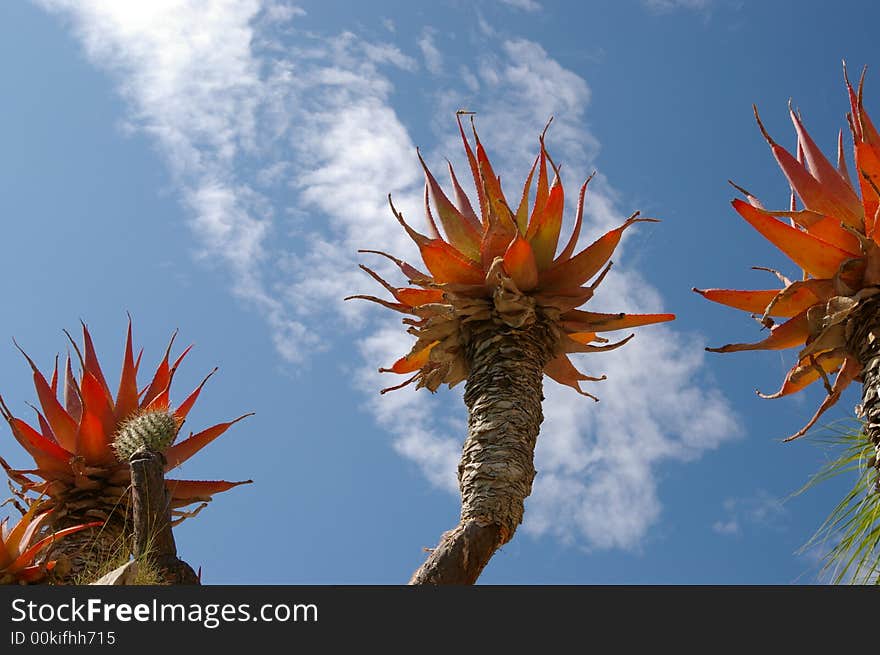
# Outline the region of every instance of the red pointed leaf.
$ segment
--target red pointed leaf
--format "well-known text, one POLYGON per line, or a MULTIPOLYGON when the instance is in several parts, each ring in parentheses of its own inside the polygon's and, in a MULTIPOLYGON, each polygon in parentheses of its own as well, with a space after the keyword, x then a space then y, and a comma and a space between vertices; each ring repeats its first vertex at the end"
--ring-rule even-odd
POLYGON ((860 205, 852 206, 850 196, 842 197, 835 194, 834 190, 823 185, 809 172, 805 166, 801 163, 786 150, 774 142, 762 125, 755 109, 755 113, 760 128, 785 176, 804 204, 806 208, 823 214, 837 217, 848 224, 858 229, 862 228, 862 209, 860 205))
POLYGON ((57 397, 58 379, 58 357, 56 354, 53 372, 50 383, 50 387, 52 394, 57 397))
POLYGON ((181 422, 186 419, 187 416, 197 399, 203 387, 210 378, 218 369, 214 368, 201 382, 196 388, 178 407, 174 412, 175 417, 181 422))
POLYGON ((170 494, 173 507, 179 507, 198 501, 210 501, 212 495, 226 491, 240 485, 253 483, 252 480, 234 482, 222 481, 204 481, 176 480, 168 479, 165 484, 170 494))
MULTIPOLYGON (((566 335, 571 339, 581 344, 588 344, 600 340, 596 332, 576 332, 566 335)), ((606 341, 608 340, 602 339, 600 341, 606 341)))
POLYGON ((803 344, 810 335, 810 328, 806 310, 787 321, 772 328, 769 336, 762 341, 750 343, 729 344, 719 348, 706 348, 711 352, 734 352, 752 350, 776 350, 788 348, 803 344))
POLYGON ((132 343, 132 324, 129 318, 128 328, 123 359, 123 363, 114 411, 114 417, 118 422, 125 419, 138 410, 138 393, 132 343))
POLYGON ((839 368, 845 359, 845 353, 841 350, 832 350, 817 355, 812 360, 808 358, 798 362, 789 371, 780 390, 773 394, 757 394, 763 398, 772 399, 794 394, 805 388, 822 377, 822 373, 831 374, 839 368))
POLYGON ((856 142, 855 147, 855 156, 856 170, 861 192, 866 222, 866 236, 873 237, 876 229, 874 222, 874 216, 877 210, 880 199, 877 189, 880 184, 880 148, 865 142, 856 142))
POLYGON ((13 560, 27 545, 34 532, 51 512, 44 512, 41 516, 36 516, 39 509, 39 503, 33 503, 30 506, 5 538, 5 546, 8 553, 13 560))
POLYGON ((482 230, 482 226, 480 220, 476 215, 473 209, 469 199, 459 183, 451 163, 447 161, 450 177, 455 193, 457 207, 460 212, 478 233, 482 230))
MULTIPOLYGON (((80 420, 82 412, 82 407, 81 396, 78 384, 73 374, 70 357, 68 353, 65 370, 65 380, 63 393, 65 408, 72 419, 76 422, 80 420)), ((71 448, 75 444, 71 444, 71 448)))
POLYGON ((843 228, 839 219, 808 210, 774 211, 767 211, 760 208, 769 215, 779 217, 787 217, 796 224, 801 226, 810 234, 847 252, 851 253, 853 257, 859 257, 861 250, 858 238, 850 231, 843 228))
POLYGON ((846 161, 843 139, 843 130, 840 129, 838 136, 837 171, 849 186, 851 188, 853 188, 852 182, 846 161))
POLYGON ((843 364, 840 369, 832 386, 831 393, 825 398, 816 412, 810 420, 801 430, 784 440, 786 442, 791 441, 800 437, 807 433, 818 420, 824 412, 835 404, 839 398, 841 394, 849 385, 861 373, 861 367, 857 361, 851 357, 846 357, 843 364))
POLYGON ((504 254, 504 268, 521 292, 527 292, 535 288, 538 281, 538 269, 532 247, 527 240, 518 233, 504 254))
POLYGON ((387 253, 381 251, 361 249, 357 252, 362 253, 378 254, 394 262, 412 283, 419 284, 430 281, 429 276, 416 269, 407 263, 387 253))
POLYGON ((82 416, 77 437, 77 455, 82 456, 88 465, 99 466, 112 461, 114 456, 109 444, 112 436, 106 434, 100 417, 92 413, 85 407, 82 416))
POLYGON ((579 381, 594 380, 598 379, 583 375, 576 369, 567 356, 561 355, 556 357, 546 364, 544 368, 544 373, 549 377, 558 383, 572 388, 582 395, 598 400, 595 396, 584 391, 580 388, 579 381))
POLYGON ((53 442, 57 444, 57 439, 52 431, 51 427, 48 422, 42 414, 42 413, 34 408, 37 414, 40 431, 44 437, 48 440, 53 442))
POLYGON ((456 115, 461 137, 465 150, 478 196, 481 213, 482 222, 484 225, 488 224, 488 209, 486 196, 481 179, 480 170, 477 161, 465 135, 461 122, 461 114, 457 113, 456 115))
POLYGON ((769 241, 809 274, 818 278, 832 278, 843 261, 851 259, 853 255, 800 230, 790 226, 736 198, 731 204, 737 212, 769 241))
POLYGON ((544 146, 543 139, 540 139, 540 145, 539 166, 536 193, 532 213, 530 217, 527 232, 527 236, 535 231, 533 227, 546 205, 549 194, 549 189, 547 167, 547 154, 544 146))
POLYGON ((13 417, 8 418, 13 435, 20 444, 33 458, 39 468, 49 471, 65 471, 69 469, 69 462, 73 454, 54 442, 47 439, 23 420, 13 417))
POLYGON ((170 351, 177 334, 175 330, 153 377, 143 396, 140 407, 142 409, 149 405, 155 398, 158 395, 167 389, 171 377, 170 373, 171 369, 169 363, 170 351))
POLYGON ((760 290, 709 289, 703 290, 695 288, 692 290, 709 300, 737 309, 757 314, 762 314, 773 299, 780 293, 780 289, 760 290))
POLYGON ((557 247, 562 224, 562 219, 564 204, 564 193, 562 185, 557 176, 556 181, 550 190, 548 199, 542 211, 529 226, 530 236, 527 236, 534 252, 536 265, 539 271, 547 269, 553 261, 557 247))
POLYGON ((582 222, 586 188, 596 173, 592 173, 583 184, 579 192, 575 222, 572 233, 567 244, 554 263, 560 263, 570 259, 575 250, 580 233, 582 222))
POLYGON ((667 322, 675 319, 675 314, 668 313, 652 314, 600 313, 577 310, 571 310, 561 316, 563 327, 571 326, 577 331, 602 332, 648 325, 663 322, 667 322))
POLYGON ((16 534, 11 534, 6 546, 8 554, 12 556, 14 562, 22 553, 27 551, 35 535, 50 512, 45 512, 37 517, 25 515, 16 527, 16 534), (17 528, 23 528, 20 532, 17 528))
POLYGON ((85 414, 90 414, 100 422, 102 432, 105 443, 109 446, 116 428, 113 408, 105 392, 103 385, 90 372, 85 371, 81 383, 81 391, 85 414))
POLYGON ((60 530, 40 540, 25 550, 10 566, 6 571, 14 573, 32 564, 35 557, 44 549, 53 543, 67 536, 83 530, 103 525, 103 522, 92 522, 71 527, 60 530))
POLYGON ((428 187, 448 241, 459 251, 470 258, 475 260, 479 258, 479 249, 481 238, 480 231, 475 228, 450 201, 442 190, 419 153, 418 156, 425 173, 428 187))
POLYGON ((22 351, 33 371, 33 379, 36 392, 45 417, 49 422, 53 433, 61 446, 72 451, 75 443, 75 437, 77 426, 73 419, 60 404, 47 381, 31 359, 22 351))
POLYGON ((524 185, 519 205, 515 214, 515 221, 520 234, 525 235, 528 229, 529 216, 528 211, 529 196, 533 177, 538 161, 537 157, 530 170, 524 185))
POLYGON ((419 246, 422 258, 426 266, 437 283, 479 284, 485 282, 485 275, 482 269, 475 263, 465 257, 450 245, 440 240, 433 240, 419 246))
POLYGON ((791 317, 800 313, 812 305, 824 300, 828 300, 833 292, 833 286, 829 281, 812 279, 793 284, 785 289, 750 290, 711 289, 705 290, 695 289, 693 290, 709 300, 755 314, 782 317, 791 317))
POLYGON ((411 307, 418 307, 423 305, 442 302, 444 294, 442 290, 438 289, 428 289, 402 288, 397 290, 397 296, 401 303, 405 304, 411 307))
POLYGON ((634 216, 630 218, 621 226, 608 232, 582 251, 567 261, 560 261, 539 275, 539 287, 544 290, 566 289, 581 286, 602 269, 608 261, 619 243, 623 233, 629 226, 639 222, 657 222, 653 219, 642 219, 634 216))
POLYGON ((170 380, 169 385, 161 392, 152 399, 146 406, 143 411, 148 412, 157 412, 155 411, 163 412, 168 411, 170 404, 170 380))
POLYGON ((85 324, 86 323, 82 323, 84 346, 84 361, 85 371, 91 373, 100 384, 110 403, 112 403, 112 397, 98 360, 91 336, 85 324))
POLYGON ((431 350, 438 343, 436 341, 414 353, 408 355, 399 359, 389 368, 380 368, 379 372, 391 372, 401 374, 414 372, 419 370, 428 363, 431 350))
POLYGON ((394 303, 374 296, 358 294, 346 297, 344 300, 359 299, 370 301, 390 309, 406 314, 413 314, 411 305, 399 303, 394 303))
POLYGON ((825 194, 831 198, 835 204, 841 208, 841 213, 832 214, 850 225, 857 226, 861 224, 863 210, 858 197, 836 168, 823 154, 804 127, 800 119, 794 111, 790 110, 790 114, 803 149, 806 162, 812 175, 822 187, 825 194))

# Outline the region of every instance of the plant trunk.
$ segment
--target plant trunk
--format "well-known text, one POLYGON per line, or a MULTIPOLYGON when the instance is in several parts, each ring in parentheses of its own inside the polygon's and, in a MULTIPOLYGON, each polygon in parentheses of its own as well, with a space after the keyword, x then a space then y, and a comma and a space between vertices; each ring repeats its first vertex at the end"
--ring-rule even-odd
MULTIPOLYGON (((86 529, 68 536, 49 547, 45 557, 46 561, 57 561, 49 580, 54 584, 66 585, 73 584, 87 584, 112 562, 128 556, 129 546, 125 531, 126 521, 124 516, 119 516, 125 512, 121 510, 112 513, 102 526, 86 529)), ((73 513, 64 516, 53 522, 50 529, 56 531, 95 520, 94 517, 83 516, 73 513)))
POLYGON ((439 544, 412 577, 409 584, 473 584, 496 550, 512 538, 523 517, 525 499, 530 494, 535 473, 534 450, 543 416, 541 411, 543 368, 551 357, 556 338, 555 330, 549 322, 537 318, 528 327, 513 328, 499 322, 485 321, 471 327, 465 343, 469 369, 464 398, 469 413, 468 433, 458 471, 462 501, 460 525, 442 536, 439 544))
POLYGON ((50 529, 55 531, 97 520, 105 521, 102 526, 84 530, 65 537, 49 548, 44 560, 57 560, 50 579, 53 584, 88 584, 115 568, 128 562, 133 553, 138 562, 147 560, 161 582, 167 584, 199 584, 198 577, 189 565, 178 559, 171 526, 170 502, 164 479, 165 458, 161 453, 141 449, 133 454, 130 460, 131 484, 128 490, 105 487, 73 489, 62 497, 52 501, 56 518, 50 529))
MULTIPOLYGON (((864 302, 854 320, 849 341, 849 350, 856 354, 862 367, 861 376, 863 385, 861 403, 857 408, 857 413, 864 422, 864 433, 875 449, 873 460, 869 463, 880 473, 880 299, 876 296, 864 302)), ((880 492, 880 476, 875 482, 875 492, 880 492)))
POLYGON ((149 560, 149 564, 157 570, 160 580, 166 584, 199 584, 198 576, 189 565, 178 558, 171 523, 170 498, 164 481, 165 458, 161 453, 141 448, 130 457, 132 493, 133 550, 136 560, 149 560))
MULTIPOLYGON (((848 337, 848 350, 856 354, 861 367, 862 391, 861 402, 856 408, 856 413, 863 421, 863 433, 874 449, 874 453, 866 465, 875 469, 873 492, 880 493, 880 297, 875 296, 866 301, 852 321, 848 337)), ((880 574, 874 580, 874 585, 880 585, 880 574)))

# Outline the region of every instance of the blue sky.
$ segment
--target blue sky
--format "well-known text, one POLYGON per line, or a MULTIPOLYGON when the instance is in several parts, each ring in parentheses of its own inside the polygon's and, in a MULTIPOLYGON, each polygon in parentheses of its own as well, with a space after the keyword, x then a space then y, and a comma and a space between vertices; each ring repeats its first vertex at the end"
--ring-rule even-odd
MULTIPOLYGON (((753 390, 775 391, 792 361, 792 352, 712 355, 702 347, 758 338, 749 317, 697 298, 691 286, 757 288, 769 281, 749 266, 788 264, 732 211, 730 177, 772 206, 787 204, 788 188, 751 118, 753 102, 778 142, 794 145, 785 103, 792 97, 817 142, 831 153, 847 108, 840 63, 875 65, 877 53, 870 31, 880 11, 862 3, 752 3, 697 0, 568 3, 532 0, 356 3, 243 1, 127 3, 47 0, 0 5, 0 144, 0 211, 4 226, 0 278, 5 310, 0 335, 0 394, 20 414, 34 398, 27 366, 10 342, 13 336, 44 368, 66 347, 62 331, 87 320, 106 370, 119 368, 128 310, 148 362, 157 361, 172 330, 196 347, 174 381, 180 398, 216 365, 220 367, 188 420, 194 429, 250 411, 257 412, 184 466, 186 477, 256 480, 223 495, 176 531, 180 551, 212 583, 400 583, 459 515, 454 473, 466 423, 459 389, 377 395, 390 379, 375 372, 408 349, 409 338, 389 312, 341 301, 345 295, 377 291, 358 268, 357 248, 379 247, 412 258, 412 249, 386 207, 387 193, 419 225, 422 182, 415 146, 439 172, 446 156, 466 178, 454 121, 456 108, 475 110, 482 139, 507 184, 520 185, 536 151, 538 133, 553 114, 547 147, 562 164, 568 198, 592 170, 586 243, 636 209, 664 221, 632 229, 592 306, 612 310, 676 312, 678 322, 640 330, 633 342, 613 353, 583 356, 583 367, 610 377, 590 390, 603 400, 597 405, 547 380, 544 425, 537 453, 538 478, 520 532, 492 561, 480 580, 486 583, 801 583, 817 581, 816 555, 796 555, 845 489, 843 480, 782 503, 829 455, 808 442, 778 443, 806 421, 822 396, 818 387, 791 399, 761 401, 753 390)), ((23 467, 28 460, 7 433, 0 455, 23 467)), ((849 416, 857 394, 850 390, 827 420, 849 416)), ((865 98, 870 112, 878 83, 871 68, 865 98)))

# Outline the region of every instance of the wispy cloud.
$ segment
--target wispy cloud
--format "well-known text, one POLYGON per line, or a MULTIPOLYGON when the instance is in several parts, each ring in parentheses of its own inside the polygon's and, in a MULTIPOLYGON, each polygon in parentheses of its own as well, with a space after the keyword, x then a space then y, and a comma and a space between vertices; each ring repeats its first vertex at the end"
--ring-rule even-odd
POLYGON ((130 125, 152 136, 163 155, 176 182, 182 200, 192 211, 191 226, 199 238, 202 256, 225 264, 230 274, 233 293, 262 312, 273 331, 273 341, 287 359, 299 360, 304 348, 316 345, 303 324, 272 294, 263 269, 269 257, 267 242, 275 234, 274 207, 257 185, 259 179, 244 179, 238 172, 241 166, 261 159, 260 115, 271 98, 271 89, 260 77, 260 63, 253 55, 254 21, 261 19, 268 24, 279 24, 304 15, 299 8, 254 0, 207 2, 179 2, 164 0, 146 3, 58 0, 39 0, 39 4, 70 19, 91 60, 112 73, 131 109, 130 125))
POLYGON ((503 4, 513 8, 529 12, 536 12, 542 10, 542 5, 535 0, 498 0, 503 4))
POLYGON ((712 4, 714 0, 643 0, 643 4, 649 9, 656 12, 661 13, 671 12, 680 9, 701 12, 708 10, 712 4))
POLYGON ((786 512, 781 500, 762 489, 758 489, 752 496, 726 499, 723 504, 725 516, 713 523, 712 530, 720 535, 731 536, 740 535, 747 525, 768 527, 776 530, 781 529, 786 512))
POLYGON ((425 28, 417 42, 425 61, 425 65, 428 70, 435 75, 440 74, 443 70, 443 56, 436 46, 434 40, 435 31, 430 28, 425 28))
MULTIPOLYGON (((375 392, 390 381, 374 372, 408 350, 411 339, 396 320, 368 306, 340 301, 346 294, 376 291, 357 268, 356 249, 373 246, 413 260, 418 253, 388 212, 386 193, 415 223, 420 220, 422 184, 413 142, 394 103, 395 83, 405 80, 407 95, 431 94, 442 134, 436 147, 423 150, 430 163, 441 171, 445 155, 466 172, 452 126, 453 112, 467 102, 477 111, 482 136, 509 189, 523 178, 537 147, 537 136, 550 114, 555 116, 549 144, 563 168, 566 187, 574 189, 598 162, 599 141, 584 127, 592 90, 583 78, 559 64, 540 44, 486 30, 468 60, 477 62, 467 75, 438 90, 417 74, 418 63, 392 42, 370 42, 351 32, 315 36, 296 28, 304 13, 252 0, 129 3, 45 0, 40 4, 69 18, 93 62, 112 73, 130 107, 130 124, 152 136, 167 160, 203 255, 224 264, 234 293, 263 314, 279 353, 294 362, 326 344, 316 336, 329 316, 345 318, 349 338, 357 333, 364 364, 355 376, 365 406, 393 437, 395 450, 418 465, 432 483, 455 491, 455 469, 466 424, 459 390, 433 395, 406 390, 381 397, 375 392)), ((598 406, 547 381, 546 420, 537 452, 539 474, 527 513, 527 530, 599 548, 635 548, 662 512, 655 471, 662 462, 688 462, 736 435, 738 423, 723 398, 702 376, 702 352, 690 336, 668 327, 645 328, 627 348, 579 362, 591 371, 607 373, 610 379, 595 390, 603 400, 598 406)), ((618 311, 649 311, 662 308, 662 297, 627 263, 624 248, 620 270, 612 273, 593 305, 618 311)), ((590 187, 585 243, 629 214, 609 181, 599 174, 590 187)), ((443 54, 427 31, 419 45, 428 68, 442 66, 443 54)), ((537 3, 518 1, 520 9, 537 9, 537 3)), ((382 261, 371 263, 393 275, 382 261)))

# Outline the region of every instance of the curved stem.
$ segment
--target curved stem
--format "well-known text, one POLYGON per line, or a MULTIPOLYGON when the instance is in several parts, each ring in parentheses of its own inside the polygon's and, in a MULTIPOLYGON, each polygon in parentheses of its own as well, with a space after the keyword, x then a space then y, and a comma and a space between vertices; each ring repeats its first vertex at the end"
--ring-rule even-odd
POLYGON ((537 319, 527 327, 513 328, 490 320, 470 327, 466 348, 469 370, 464 397, 469 412, 468 429, 458 473, 462 499, 461 521, 457 527, 443 535, 439 544, 410 580, 410 584, 473 584, 498 547, 510 541, 523 518, 524 502, 530 493, 535 473, 534 450, 543 415, 541 410, 543 369, 551 357, 556 335, 550 323, 537 319))

